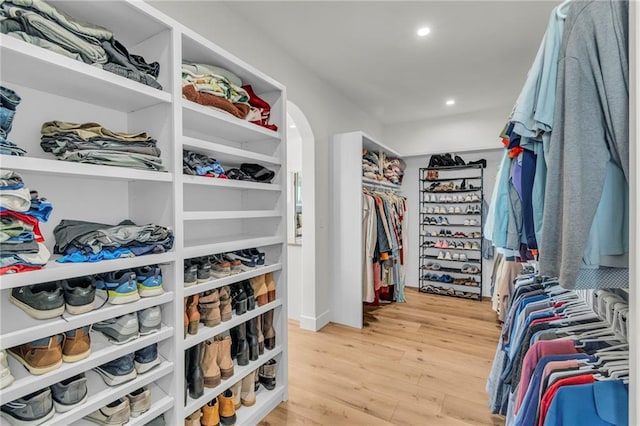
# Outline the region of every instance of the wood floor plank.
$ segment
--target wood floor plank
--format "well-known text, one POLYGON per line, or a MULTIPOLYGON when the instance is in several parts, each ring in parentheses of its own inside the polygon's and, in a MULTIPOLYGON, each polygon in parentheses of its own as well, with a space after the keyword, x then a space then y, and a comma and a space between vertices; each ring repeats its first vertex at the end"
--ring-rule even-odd
POLYGON ((289 401, 281 404, 261 422, 261 426, 301 425, 351 426, 355 425, 484 426, 503 425, 502 419, 490 414, 484 389, 500 332, 489 303, 422 294, 412 289, 406 289, 407 303, 365 308, 366 327, 360 330, 331 323, 318 333, 301 330, 297 323, 289 322, 289 401))

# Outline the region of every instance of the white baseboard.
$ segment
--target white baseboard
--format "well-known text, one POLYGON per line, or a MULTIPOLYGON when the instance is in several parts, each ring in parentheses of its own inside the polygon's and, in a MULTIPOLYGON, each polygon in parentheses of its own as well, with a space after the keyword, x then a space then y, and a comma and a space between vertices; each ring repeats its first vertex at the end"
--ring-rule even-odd
POLYGON ((330 311, 328 310, 316 317, 311 317, 303 315, 300 316, 300 328, 313 331, 318 331, 328 324, 330 321, 330 311))

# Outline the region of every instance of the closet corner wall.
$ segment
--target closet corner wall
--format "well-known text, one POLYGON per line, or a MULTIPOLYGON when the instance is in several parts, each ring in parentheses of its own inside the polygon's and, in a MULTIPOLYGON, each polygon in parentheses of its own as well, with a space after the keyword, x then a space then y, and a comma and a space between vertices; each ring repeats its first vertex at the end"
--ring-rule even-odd
POLYGON ((159 81, 165 90, 151 88, 89 65, 0 34, 1 83, 17 91, 22 98, 10 138, 29 152, 25 157, 0 156, 1 169, 11 169, 23 176, 26 186, 36 189, 53 204, 54 213, 42 229, 49 250, 54 245, 53 228, 62 219, 80 219, 114 224, 128 217, 138 223, 156 223, 174 229, 174 249, 167 253, 81 264, 58 264, 52 258, 42 270, 0 276, 2 318, 0 349, 14 346, 52 332, 58 333, 119 315, 158 305, 162 306, 162 331, 117 347, 96 347, 87 359, 40 376, 31 376, 15 363, 10 364, 17 381, 0 391, 1 404, 5 403, 158 341, 162 365, 131 382, 115 387, 90 388, 87 402, 62 415, 56 414, 46 425, 84 424, 84 416, 142 386, 151 384, 152 410, 126 424, 141 425, 164 413, 167 425, 183 424, 186 417, 272 358, 278 359, 277 385, 273 391, 260 391, 255 405, 238 410, 236 425, 255 425, 288 396, 287 327, 286 162, 286 91, 284 86, 142 1, 49 2, 75 18, 109 28, 133 51, 161 64, 159 81), (155 264, 161 264, 165 294, 124 305, 112 305, 78 316, 66 324, 60 319, 23 323, 20 331, 5 319, 9 312, 27 316, 8 303, 10 288, 62 279, 155 264), (117 131, 147 131, 157 139, 167 173, 57 161, 40 149, 40 124, 48 120, 96 121, 117 131), (273 308, 276 346, 245 367, 235 367, 237 373, 196 400, 184 396, 184 350, 273 308), (281 130, 271 131, 225 113, 184 100, 181 91, 181 62, 187 60, 215 64, 235 73, 271 105, 271 121, 281 130), (269 272, 273 272, 276 285, 276 300, 233 319, 195 335, 182 336, 184 297, 269 272), (188 258, 256 247, 266 253, 267 267, 185 288, 183 282, 183 263, 188 258), (273 183, 268 184, 183 175, 182 148, 194 149, 235 167, 244 162, 264 164, 276 172, 273 183))
MULTIPOLYGON (((362 132, 359 131, 334 135, 331 142, 330 155, 330 238, 329 257, 332 299, 331 304, 331 322, 358 328, 363 328, 363 288, 362 193, 363 185, 362 166, 362 149, 385 152, 401 158, 400 154, 362 132)), ((387 184, 391 187, 398 187, 397 185, 387 184)))

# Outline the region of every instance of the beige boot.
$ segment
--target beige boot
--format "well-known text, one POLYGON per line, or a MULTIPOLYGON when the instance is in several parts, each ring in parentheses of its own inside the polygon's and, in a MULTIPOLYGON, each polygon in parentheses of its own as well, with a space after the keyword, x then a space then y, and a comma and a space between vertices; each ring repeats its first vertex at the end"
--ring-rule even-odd
POLYGON ((232 316, 231 295, 230 291, 229 286, 225 286, 221 288, 220 287, 219 292, 220 312, 222 321, 227 321, 231 320, 232 316))
POLYGON ((199 304, 199 308, 201 316, 201 322, 208 327, 213 327, 221 323, 221 318, 219 294, 218 289, 214 289, 205 293, 200 297, 199 304))
POLYGON ((202 362, 202 366, 204 377, 204 387, 214 387, 220 384, 221 380, 221 372, 219 368, 217 360, 218 358, 218 350, 221 346, 211 341, 204 341, 204 354, 202 362))
POLYGON ((265 280, 265 275, 261 275, 250 279, 251 285, 254 291, 254 296, 258 306, 262 306, 268 303, 268 291, 267 286, 265 280))
POLYGON ((276 300, 276 288, 275 283, 272 272, 265 274, 265 279, 268 292, 268 303, 272 302, 276 300))
POLYGON ((255 370, 242 379, 241 394, 241 404, 245 406, 250 406, 254 405, 256 401, 255 390, 255 370))
POLYGON ((241 406, 241 399, 242 379, 235 384, 231 387, 233 394, 235 409, 238 410, 241 406))
POLYGON ((222 379, 227 379, 233 376, 234 372, 234 366, 233 361, 231 357, 231 336, 226 336, 214 342, 218 345, 217 352, 217 363, 220 370, 222 379))
POLYGON ((186 418, 185 421, 185 426, 200 426, 200 419, 202 415, 202 413, 200 409, 199 409, 193 413, 186 418))
POLYGON ((200 314, 198 308, 199 294, 188 297, 187 309, 188 321, 188 333, 193 335, 197 334, 198 330, 198 325, 200 321, 200 314))
POLYGON ((188 298, 184 298, 184 337, 185 339, 188 333, 189 318, 187 312, 187 308, 188 298))

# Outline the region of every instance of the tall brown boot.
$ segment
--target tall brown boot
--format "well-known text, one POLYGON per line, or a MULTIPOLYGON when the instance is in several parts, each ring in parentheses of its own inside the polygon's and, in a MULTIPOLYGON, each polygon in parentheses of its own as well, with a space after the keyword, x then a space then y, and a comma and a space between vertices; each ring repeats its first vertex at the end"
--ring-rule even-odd
POLYGON ((189 319, 187 312, 187 310, 188 298, 184 298, 184 337, 185 339, 188 333, 189 319))
POLYGON ((217 352, 217 363, 220 370, 222 379, 227 379, 233 376, 234 372, 234 366, 233 361, 231 357, 231 336, 226 336, 214 342, 218 345, 217 352))
POLYGON ((207 292, 202 295, 199 300, 199 308, 201 316, 200 320, 206 327, 213 327, 221 323, 221 318, 219 294, 218 289, 214 289, 207 292))
POLYGON ((257 327, 258 343, 258 351, 259 355, 263 355, 264 353, 264 337, 262 329, 262 316, 258 316, 257 319, 256 323, 257 327))
POLYGON ((258 305, 258 306, 262 306, 268 302, 268 291, 265 280, 265 275, 261 275, 250 279, 251 285, 254 291, 254 297, 258 305))
POLYGON ((199 296, 197 293, 196 295, 190 296, 188 300, 187 313, 189 322, 188 323, 188 333, 193 335, 197 334, 198 328, 198 324, 200 320, 200 314, 198 310, 198 306, 199 296))
POLYGON ((219 345, 214 342, 208 341, 204 341, 204 354, 202 362, 202 366, 204 375, 204 387, 214 387, 220 384, 221 380, 221 372, 217 363, 219 345))
POLYGON ((255 390, 254 388, 255 384, 255 370, 246 376, 242 379, 241 392, 241 401, 242 405, 246 406, 250 406, 254 405, 256 401, 255 390))
POLYGON ((265 346, 267 350, 272 350, 275 348, 276 340, 276 335, 275 330, 273 326, 273 321, 274 309, 268 311, 263 314, 263 330, 265 346))
POLYGON ((265 274, 265 279, 268 293, 268 303, 272 302, 276 300, 276 289, 275 282, 273 276, 273 272, 268 272, 270 273, 265 274))
POLYGON ((219 289, 219 294, 220 310, 221 318, 222 322, 231 320, 232 316, 231 295, 230 289, 227 285, 219 289))

